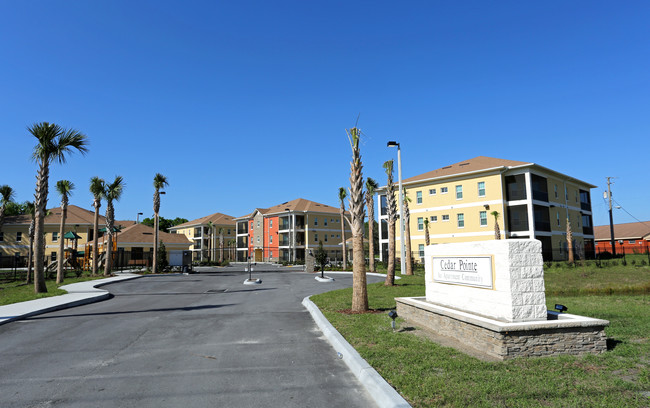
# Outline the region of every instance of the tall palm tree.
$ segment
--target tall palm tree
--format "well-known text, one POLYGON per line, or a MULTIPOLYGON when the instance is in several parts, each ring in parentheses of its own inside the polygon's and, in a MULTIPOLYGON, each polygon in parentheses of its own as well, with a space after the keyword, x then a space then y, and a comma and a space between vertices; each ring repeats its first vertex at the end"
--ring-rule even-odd
MULTIPOLYGON (((125 184, 122 176, 116 176, 115 180, 109 184, 105 184, 105 187, 103 197, 106 201, 107 205, 106 212, 106 225, 107 241, 105 253, 106 257, 105 261, 104 276, 108 276, 111 274, 112 262, 113 232, 114 234, 114 210, 113 201, 119 201, 122 194, 125 184)), ((156 254, 154 251, 154 259, 156 258, 156 254)))
POLYGON ((224 242, 224 229, 223 227, 219 227, 219 231, 220 247, 220 254, 219 263, 222 264, 223 262, 224 256, 223 258, 224 242))
POLYGON ((359 146, 361 131, 356 126, 347 131, 352 151, 352 160, 350 166, 350 193, 349 202, 351 225, 353 240, 353 287, 352 312, 362 312, 368 310, 368 301, 366 280, 365 259, 364 242, 364 218, 365 220, 363 181, 361 156, 359 146))
POLYGON ((492 211, 491 214, 495 219, 495 229, 494 227, 495 235, 495 240, 500 240, 501 238, 500 230, 499 226, 498 221, 500 214, 499 212, 495 210, 496 211, 492 211))
POLYGON ((430 245, 429 223, 429 222, 428 218, 425 217, 424 219, 425 235, 425 245, 428 246, 430 245))
POLYGON ((58 125, 44 122, 34 124, 26 129, 38 140, 31 157, 38 163, 37 179, 35 195, 35 234, 34 257, 34 288, 36 293, 47 293, 47 288, 45 283, 44 266, 44 254, 45 250, 44 241, 44 221, 49 189, 49 166, 55 161, 61 164, 65 163, 67 156, 76 150, 83 154, 87 152, 87 139, 85 135, 74 129, 64 129, 58 125))
POLYGON ((386 197, 387 199, 388 235, 389 242, 388 245, 388 258, 387 273, 384 285, 389 286, 394 286, 395 270, 395 228, 397 216, 397 206, 395 198, 393 179, 393 160, 388 160, 383 164, 387 177, 386 197))
POLYGON ((57 274, 56 283, 59 284, 63 282, 64 278, 63 274, 64 254, 64 244, 65 224, 67 216, 67 210, 69 198, 74 187, 74 184, 68 180, 59 180, 56 184, 56 190, 61 196, 61 208, 62 212, 61 216, 59 234, 59 246, 57 258, 57 274))
MULTIPOLYGON (((213 246, 214 236, 214 225, 211 220, 207 223, 208 231, 208 240, 207 251, 208 261, 213 261, 215 257, 211 256, 213 255, 213 250, 214 244, 213 246)), ((201 250, 202 254, 203 252, 203 247, 201 250)))
POLYGON ((347 196, 347 193, 344 187, 340 187, 339 190, 340 209, 341 225, 342 248, 343 256, 342 260, 343 262, 343 270, 347 270, 347 253, 345 231, 345 203, 344 201, 347 196))
POLYGON ((405 257, 405 269, 406 267, 405 275, 413 275, 412 258, 412 251, 410 233, 410 216, 409 203, 411 200, 407 195, 406 189, 403 189, 403 201, 404 211, 405 245, 405 254, 401 255, 405 257))
POLYGON ((568 215, 567 213, 566 228, 567 252, 568 256, 568 262, 572 263, 574 262, 573 243, 572 232, 571 223, 568 215))
POLYGON ((374 256, 375 252, 374 243, 374 224, 375 220, 374 213, 374 197, 378 184, 373 178, 367 178, 365 183, 366 189, 366 208, 368 224, 369 257, 369 268, 370 272, 376 272, 376 269, 374 256))
POLYGON ((33 202, 26 202, 26 213, 30 215, 31 220, 29 230, 29 239, 28 260, 26 281, 26 285, 31 283, 31 276, 33 264, 33 247, 34 241, 35 219, 35 208, 33 202))
POLYGON ((159 220, 160 198, 160 189, 163 188, 169 184, 166 177, 157 172, 154 178, 153 185, 155 189, 153 201, 154 217, 154 255, 152 271, 154 273, 158 273, 158 265, 157 258, 159 241, 158 238, 159 220))
POLYGON ((13 189, 8 185, 2 185, 0 188, 0 230, 1 232, 4 222, 5 214, 7 206, 13 199, 15 194, 13 189))
POLYGON ((98 274, 99 263, 98 244, 98 240, 99 210, 101 206, 101 201, 105 187, 105 181, 97 176, 91 178, 89 189, 93 196, 94 217, 93 222, 93 232, 92 274, 93 276, 98 274))

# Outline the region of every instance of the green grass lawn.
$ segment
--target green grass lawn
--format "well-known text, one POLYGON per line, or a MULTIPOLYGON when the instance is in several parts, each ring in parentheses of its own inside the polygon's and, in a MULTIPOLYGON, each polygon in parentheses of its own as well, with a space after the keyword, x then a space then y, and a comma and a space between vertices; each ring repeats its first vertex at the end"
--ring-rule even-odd
POLYGON ((46 279, 46 284, 48 291, 47 293, 37 294, 34 293, 34 287, 33 283, 28 285, 21 282, 0 282, 0 305, 4 305, 31 300, 48 297, 62 295, 68 293, 65 291, 58 288, 60 286, 84 281, 105 278, 102 276, 91 277, 87 275, 80 276, 82 277, 66 278, 65 281, 61 285, 57 285, 54 280, 46 279))
MULTIPOLYGON (((581 357, 569 356, 519 359, 502 362, 485 362, 449 348, 442 347, 409 331, 392 331, 386 311, 395 307, 394 297, 425 295, 423 275, 402 278, 395 287, 384 287, 381 283, 369 285, 369 307, 383 312, 352 315, 338 312, 351 307, 351 288, 313 296, 313 300, 337 329, 382 376, 391 384, 415 407, 445 406, 540 407, 650 407, 650 398, 641 394, 641 391, 650 391, 650 296, 646 294, 634 295, 589 295, 571 296, 555 294, 547 295, 547 304, 551 309, 556 302, 566 305, 571 313, 609 320, 611 325, 605 330, 612 348, 608 353, 581 357)), ((581 271, 568 268, 558 268, 546 276, 547 287, 562 287, 562 280, 580 288, 579 280, 570 276, 581 271)), ((602 288, 612 283, 608 276, 597 271, 591 276, 602 288)), ((629 286, 644 286, 647 274, 639 278, 630 278, 629 286)), ((409 324, 398 318, 399 327, 406 328, 409 324)))

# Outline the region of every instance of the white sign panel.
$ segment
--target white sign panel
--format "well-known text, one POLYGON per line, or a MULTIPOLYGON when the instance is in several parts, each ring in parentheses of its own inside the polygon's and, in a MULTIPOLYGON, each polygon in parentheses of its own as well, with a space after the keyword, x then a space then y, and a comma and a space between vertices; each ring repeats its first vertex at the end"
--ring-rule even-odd
POLYGON ((446 256, 432 256, 433 281, 444 283, 493 289, 493 265, 492 256, 470 256, 466 257, 446 256))

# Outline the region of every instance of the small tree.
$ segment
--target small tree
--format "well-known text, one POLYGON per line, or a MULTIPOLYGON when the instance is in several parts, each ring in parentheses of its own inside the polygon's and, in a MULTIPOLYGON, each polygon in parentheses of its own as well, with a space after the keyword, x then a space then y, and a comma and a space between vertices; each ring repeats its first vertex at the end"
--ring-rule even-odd
POLYGON ((410 214, 409 203, 412 200, 408 197, 405 187, 403 190, 403 202, 404 210, 403 208, 404 217, 405 253, 401 255, 405 257, 405 275, 413 275, 412 249, 411 245, 410 224, 410 214))
POLYGON ((169 261, 168 263, 166 248, 163 242, 161 241, 160 241, 158 246, 158 250, 156 255, 158 268, 159 268, 159 271, 164 271, 169 265, 169 261))
POLYGON ((567 246, 568 262, 573 264, 574 260, 573 245, 573 241, 571 223, 569 218, 567 214, 566 227, 566 236, 567 246))
POLYGON ((387 175, 387 185, 386 190, 388 225, 388 237, 389 241, 388 246, 388 252, 387 273, 384 285, 387 286, 394 286, 395 270, 395 234, 395 228, 397 217, 397 206, 394 193, 393 176, 393 160, 389 160, 384 163, 383 166, 387 175))
POLYGON ((424 219, 425 237, 425 245, 428 246, 430 245, 430 239, 429 226, 429 222, 428 218, 425 217, 424 219))
POLYGON ((501 238, 500 230, 499 226, 498 221, 500 214, 497 210, 491 212, 491 215, 494 216, 495 220, 495 225, 494 229, 495 235, 495 240, 500 240, 501 238))
POLYGON ((317 252, 316 250, 315 258, 316 262, 320 265, 321 271, 321 278, 324 278, 324 271, 328 256, 327 252, 324 250, 322 241, 319 241, 319 246, 317 252))

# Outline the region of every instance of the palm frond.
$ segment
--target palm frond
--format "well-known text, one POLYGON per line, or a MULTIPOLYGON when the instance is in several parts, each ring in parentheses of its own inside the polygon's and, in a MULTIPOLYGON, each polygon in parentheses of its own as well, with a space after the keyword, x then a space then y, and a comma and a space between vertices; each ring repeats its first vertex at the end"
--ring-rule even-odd
POLYGON ((156 173, 156 174, 154 178, 153 185, 156 190, 158 190, 164 187, 169 185, 168 181, 166 177, 160 173, 156 173))
POLYGON ((67 180, 58 180, 56 184, 56 189, 59 194, 63 197, 64 196, 66 197, 70 195, 75 186, 74 185, 71 181, 67 180))
POLYGON ((0 202, 4 205, 8 204, 10 202, 14 199, 15 193, 13 189, 13 188, 8 185, 3 185, 1 186, 0 187, 0 195, 1 197, 0 202))

